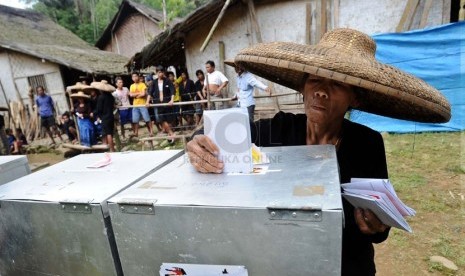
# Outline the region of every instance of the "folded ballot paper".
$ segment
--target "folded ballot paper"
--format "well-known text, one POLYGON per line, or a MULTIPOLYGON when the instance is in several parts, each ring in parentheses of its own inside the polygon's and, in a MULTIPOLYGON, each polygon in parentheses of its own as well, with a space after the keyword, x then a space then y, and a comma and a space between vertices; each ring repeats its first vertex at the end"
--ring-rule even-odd
POLYGON ((223 171, 226 173, 251 173, 253 169, 252 147, 251 138, 250 123, 248 113, 246 108, 229 108, 231 109, 215 110, 208 110, 204 111, 204 134, 210 138, 219 148, 219 159, 223 161, 224 167, 223 171))
POLYGON ((168 263, 163 263, 160 268, 160 276, 182 275, 191 276, 248 276, 247 269, 243 266, 233 266, 211 265, 190 264, 168 263))
POLYGON ((390 181, 386 179, 372 179, 352 178, 350 183, 342 184, 343 191, 342 196, 355 207, 358 208, 368 209, 377 215, 377 216, 384 224, 411 232, 412 230, 404 218, 406 216, 414 216, 416 211, 404 204, 398 197, 390 181))

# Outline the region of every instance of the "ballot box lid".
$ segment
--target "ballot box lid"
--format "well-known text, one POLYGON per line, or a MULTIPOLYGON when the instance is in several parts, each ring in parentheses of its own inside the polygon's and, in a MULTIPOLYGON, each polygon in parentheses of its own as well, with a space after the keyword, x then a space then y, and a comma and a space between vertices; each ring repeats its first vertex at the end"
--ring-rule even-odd
POLYGON ((250 174, 223 173, 219 174, 205 174, 197 172, 190 163, 187 155, 183 155, 166 166, 142 179, 108 200, 109 202, 122 204, 127 203, 151 203, 158 205, 200 206, 223 207, 268 208, 303 208, 325 210, 342 210, 338 167, 335 147, 330 145, 271 147, 261 149, 267 156, 270 162, 255 167, 261 168, 250 174))

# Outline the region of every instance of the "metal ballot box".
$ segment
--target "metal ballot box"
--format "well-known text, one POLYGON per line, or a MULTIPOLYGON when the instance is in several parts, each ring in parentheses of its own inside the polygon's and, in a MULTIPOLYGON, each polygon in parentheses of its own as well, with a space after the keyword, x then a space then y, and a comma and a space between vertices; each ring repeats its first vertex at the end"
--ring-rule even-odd
POLYGON ((264 148, 270 162, 251 174, 203 174, 196 172, 185 155, 111 198, 108 205, 124 275, 158 275, 161 266, 166 267, 166 263, 243 266, 252 275, 340 275, 343 215, 337 159, 334 146, 295 146, 264 148))
POLYGON ((111 164, 98 168, 88 168, 107 158, 106 154, 83 154, 0 186, 0 275, 122 275, 106 203, 107 199, 181 155, 183 151, 158 151, 149 152, 111 153, 111 164))
POLYGON ((26 175, 30 173, 30 169, 26 155, 20 156, 16 156, 0 156, 0 185, 4 184, 11 181, 26 175))

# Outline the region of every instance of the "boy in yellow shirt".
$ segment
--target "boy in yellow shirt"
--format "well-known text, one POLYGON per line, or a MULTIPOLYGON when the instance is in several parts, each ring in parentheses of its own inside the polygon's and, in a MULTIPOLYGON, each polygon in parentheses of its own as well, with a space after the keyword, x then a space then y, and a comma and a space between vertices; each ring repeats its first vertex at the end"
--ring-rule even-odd
POLYGON ((141 116, 146 124, 149 132, 149 136, 153 135, 151 122, 147 106, 149 104, 147 94, 147 88, 144 82, 140 82, 140 77, 138 73, 132 73, 132 79, 134 82, 130 87, 130 92, 129 94, 132 99, 133 97, 133 104, 132 115, 133 129, 135 137, 139 136, 138 135, 139 123, 141 116))

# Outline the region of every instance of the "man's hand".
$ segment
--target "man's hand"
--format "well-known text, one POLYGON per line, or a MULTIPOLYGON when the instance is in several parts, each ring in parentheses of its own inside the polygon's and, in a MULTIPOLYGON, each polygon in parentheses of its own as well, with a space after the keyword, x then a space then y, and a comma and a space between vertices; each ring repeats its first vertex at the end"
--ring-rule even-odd
POLYGON ((175 101, 171 100, 167 103, 171 106, 172 106, 174 102, 175 101))
POLYGON ((190 162, 194 166, 197 171, 204 173, 220 173, 223 171, 224 165, 217 157, 219 150, 217 146, 205 135, 196 135, 187 145, 187 149, 190 162))
POLYGON ((271 90, 268 86, 264 91, 270 94, 271 96, 271 90))
POLYGON ((367 209, 356 208, 354 211, 355 220, 361 232, 365 234, 373 234, 383 232, 388 228, 390 228, 388 226, 383 224, 373 212, 367 209))
POLYGON ((215 92, 214 94, 217 96, 221 95, 221 88, 218 88, 215 92))

